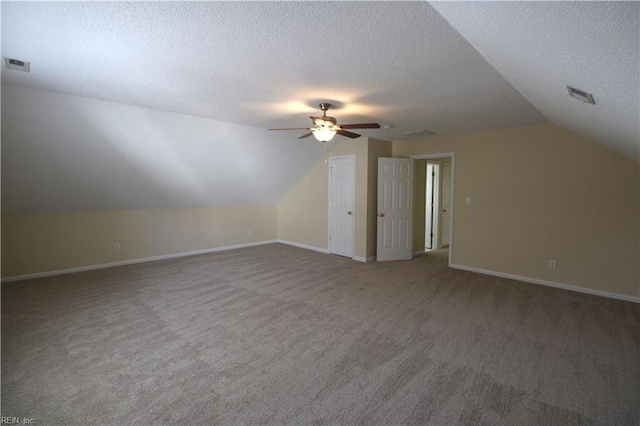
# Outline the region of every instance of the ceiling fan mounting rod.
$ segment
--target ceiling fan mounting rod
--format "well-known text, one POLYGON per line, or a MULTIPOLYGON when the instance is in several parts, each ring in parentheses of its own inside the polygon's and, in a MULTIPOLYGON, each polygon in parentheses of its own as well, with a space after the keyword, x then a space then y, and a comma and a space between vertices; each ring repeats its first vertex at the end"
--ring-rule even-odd
POLYGON ((326 117, 326 113, 332 105, 329 103, 320 103, 319 105, 321 110, 323 111, 323 117, 326 117))

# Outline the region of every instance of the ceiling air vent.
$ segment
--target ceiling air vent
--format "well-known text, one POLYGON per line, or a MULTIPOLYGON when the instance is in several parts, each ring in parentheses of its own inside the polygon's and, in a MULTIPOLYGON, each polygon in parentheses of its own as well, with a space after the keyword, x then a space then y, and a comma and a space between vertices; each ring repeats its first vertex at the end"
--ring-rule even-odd
POLYGON ((575 98, 585 103, 594 104, 595 104, 595 102, 592 94, 583 91, 573 87, 566 85, 568 86, 566 86, 571 97, 575 98))
POLYGON ((424 129, 420 129, 420 130, 409 131, 407 132, 403 132, 402 135, 410 137, 414 137, 431 135, 435 134, 432 132, 424 129))
POLYGON ((5 68, 8 69, 26 72, 30 72, 30 63, 28 62, 23 61, 15 59, 4 57, 5 68))

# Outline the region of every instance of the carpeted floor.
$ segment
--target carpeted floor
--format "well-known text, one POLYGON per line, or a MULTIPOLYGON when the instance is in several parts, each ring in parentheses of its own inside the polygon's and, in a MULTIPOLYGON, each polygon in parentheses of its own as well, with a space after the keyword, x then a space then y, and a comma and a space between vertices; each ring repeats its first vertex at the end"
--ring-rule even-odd
POLYGON ((5 284, 2 288, 2 415, 34 418, 34 424, 75 425, 177 424, 184 425, 289 424, 373 424, 607 425, 640 423, 640 305, 451 269, 446 267, 446 251, 432 251, 411 261, 366 264, 278 244, 273 244, 225 252, 5 284))

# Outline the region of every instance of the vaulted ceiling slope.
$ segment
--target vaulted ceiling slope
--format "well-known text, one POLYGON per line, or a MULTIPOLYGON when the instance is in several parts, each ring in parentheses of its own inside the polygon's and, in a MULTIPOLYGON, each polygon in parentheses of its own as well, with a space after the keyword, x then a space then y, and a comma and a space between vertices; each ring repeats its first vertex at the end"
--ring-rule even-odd
POLYGON ((640 2, 608 2, 431 2, 432 6, 517 90, 550 121, 640 161, 640 2), (593 94, 596 105, 584 104, 567 96, 566 84, 593 94))
MULTIPOLYGON (((277 202, 322 156, 322 147, 311 138, 297 141, 298 132, 267 132, 268 127, 303 127, 309 124, 308 114, 318 115, 317 103, 327 101, 336 105, 331 114, 343 123, 374 122, 391 125, 386 129, 361 131, 362 135, 391 140, 407 138, 402 133, 421 129, 446 134, 546 123, 550 119, 575 131, 582 121, 606 131, 582 133, 628 154, 628 139, 635 134, 627 124, 637 104, 627 100, 620 115, 594 115, 593 111, 614 108, 595 88, 596 107, 579 104, 559 89, 546 104, 519 87, 520 81, 501 70, 510 83, 429 4, 422 2, 2 2, 2 56, 31 62, 31 73, 2 69, 2 212, 17 213, 219 205, 277 202), (563 121, 553 113, 557 108, 578 110, 563 121)), ((548 51, 559 51, 567 33, 562 20, 547 26, 548 51)), ((592 75, 590 66, 571 68, 575 75, 556 75, 552 78, 592 91, 583 79, 592 75)), ((529 34, 491 23, 490 28, 509 44, 513 39, 528 40, 529 34)), ((563 53, 576 62, 582 61, 580 33, 571 33, 570 49, 563 53)), ((526 80, 537 64, 521 62, 522 52, 509 52, 507 43, 504 54, 512 57, 526 80)), ((606 58, 616 65, 634 60, 628 43, 606 58)), ((526 21, 531 18, 503 2, 507 11, 501 18, 526 21)), ((439 11, 456 27, 455 14, 438 5, 439 11)), ((619 92, 618 83, 609 81, 603 89, 619 92)), ((547 16, 545 3, 529 11, 547 16)), ((626 30, 638 32, 623 16, 626 30)), ((350 143, 338 136, 335 143, 350 143)))
POLYGON ((158 110, 16 86, 2 85, 2 208, 4 214, 115 210, 273 203, 285 194, 292 183, 301 179, 323 154, 319 143, 304 145, 295 139, 284 139, 262 129, 158 110))

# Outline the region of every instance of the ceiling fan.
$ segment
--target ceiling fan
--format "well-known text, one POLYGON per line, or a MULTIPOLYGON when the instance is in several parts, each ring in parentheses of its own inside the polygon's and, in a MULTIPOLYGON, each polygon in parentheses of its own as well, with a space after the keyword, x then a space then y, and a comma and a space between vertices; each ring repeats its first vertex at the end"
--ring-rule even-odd
POLYGON ((357 138, 362 136, 344 129, 376 129, 381 127, 378 123, 346 124, 338 125, 336 118, 325 115, 332 105, 329 103, 320 103, 319 105, 323 113, 322 117, 316 117, 310 116, 313 122, 313 127, 295 128, 273 128, 267 130, 309 130, 310 132, 299 137, 298 139, 306 138, 312 135, 319 141, 324 142, 328 142, 337 134, 351 138, 357 138))

